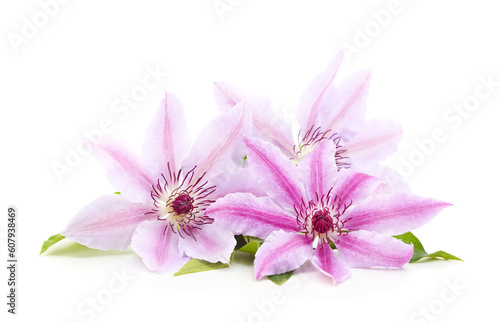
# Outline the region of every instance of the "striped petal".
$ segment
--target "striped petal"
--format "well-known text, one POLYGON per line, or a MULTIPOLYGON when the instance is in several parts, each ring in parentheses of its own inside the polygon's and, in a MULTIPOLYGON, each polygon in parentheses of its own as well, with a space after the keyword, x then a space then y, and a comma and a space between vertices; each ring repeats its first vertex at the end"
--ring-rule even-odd
POLYGON ((342 259, 346 261, 351 267, 359 268, 382 267, 389 267, 400 268, 404 265, 409 262, 413 254, 413 246, 405 243, 390 236, 362 230, 350 232, 346 235, 339 236, 335 243, 338 249, 342 259))
POLYGON ((179 251, 184 252, 187 256, 208 261, 214 263, 218 262, 227 263, 229 262, 230 258, 236 244, 236 241, 233 234, 228 230, 215 223, 207 225, 203 225, 202 229, 194 232, 195 239, 188 236, 179 240, 179 251))
POLYGON ((321 109, 328 108, 328 101, 326 100, 329 91, 333 87, 333 83, 342 61, 343 53, 341 50, 330 63, 326 70, 315 77, 310 83, 305 91, 297 108, 297 119, 301 128, 305 131, 318 124, 318 119, 321 109))
POLYGON ((265 239, 271 232, 281 229, 288 232, 294 231, 298 226, 295 217, 267 197, 257 197, 248 193, 234 193, 226 196, 218 200, 206 210, 206 214, 214 218, 218 224, 231 230, 236 235, 243 234, 265 239))
POLYGON ((331 277, 334 281, 339 283, 350 277, 351 273, 350 269, 348 264, 339 257, 331 248, 328 242, 320 242, 314 253, 312 260, 311 260, 314 265, 319 268, 321 272, 327 276, 331 277))
POLYGON ((344 229, 359 229, 372 231, 383 234, 398 235, 415 229, 427 223, 431 220, 442 210, 452 204, 428 198, 407 194, 397 193, 387 194, 375 195, 358 204, 347 216, 351 218, 346 222, 344 229))
POLYGON ((252 172, 257 181, 261 184, 263 188, 272 199, 283 207, 289 209, 293 209, 294 205, 299 206, 304 196, 305 198, 305 191, 304 187, 300 181, 297 167, 288 159, 273 145, 256 138, 245 138, 245 143, 248 149, 248 161, 252 172))
POLYGON ((271 102, 269 98, 263 98, 249 93, 233 85, 222 82, 217 82, 213 84, 217 104, 222 111, 227 111, 239 102, 244 102, 251 110, 253 126, 253 135, 266 141, 271 143, 280 149, 286 156, 290 158, 294 156, 293 148, 294 144, 294 139, 292 135, 292 125, 283 115, 275 111, 271 106, 271 102))
POLYGON ((371 72, 367 70, 363 70, 356 73, 343 82, 338 86, 332 89, 326 94, 324 107, 320 109, 319 117, 317 123, 321 126, 324 131, 331 129, 332 131, 340 133, 343 139, 355 132, 361 130, 364 124, 366 109, 366 101, 368 93, 371 76, 371 72))
POLYGON ((142 164, 139 157, 120 144, 109 139, 101 144, 87 144, 90 150, 97 159, 103 163, 106 170, 107 178, 111 183, 123 196, 132 201, 137 201, 146 203, 150 202, 151 198, 150 194, 153 183, 156 181, 147 167, 142 164))
POLYGON ((62 233, 65 237, 88 247, 103 250, 122 250, 129 246, 131 241, 132 236, 138 225, 148 218, 145 213, 149 211, 151 208, 141 203, 134 203, 129 201, 121 195, 105 195, 96 200, 85 207, 76 214, 68 224, 62 233))
POLYGON ((242 161, 245 155, 244 145, 242 141, 243 135, 251 130, 251 116, 247 108, 244 103, 240 103, 231 110, 221 115, 212 121, 202 130, 194 143, 190 154, 184 163, 185 169, 189 170, 196 166, 196 175, 200 176, 207 172, 206 180, 212 178, 218 174, 232 168, 238 168, 242 166, 242 161))
POLYGON ((143 152, 144 162, 151 171, 154 176, 159 178, 161 173, 165 174, 168 163, 173 171, 181 169, 182 162, 188 155, 191 143, 191 138, 187 128, 186 117, 182 106, 177 97, 169 93, 165 93, 165 97, 162 101, 152 123, 148 129, 145 142, 143 146, 143 152))
POLYGON ((160 273, 165 273, 176 272, 191 259, 187 256, 180 254, 178 249, 179 235, 170 229, 165 229, 166 225, 164 221, 156 220, 150 220, 142 223, 137 229, 133 236, 131 245, 133 250, 139 255, 146 266, 151 270, 160 273))
POLYGON ((274 232, 269 236, 258 250, 255 257, 254 266, 255 275, 256 279, 266 276, 285 273, 300 267, 305 261, 311 257, 313 253, 312 240, 304 235, 292 232, 285 232, 280 230, 274 232))
POLYGON ((317 145, 313 150, 313 151, 305 155, 298 164, 299 171, 301 176, 301 181, 304 183, 309 199, 313 199, 317 195, 320 197, 328 192, 330 188, 334 187, 338 173, 335 157, 336 148, 334 144, 331 140, 326 140, 317 145))
POLYGON ((331 195, 335 195, 341 199, 345 203, 351 203, 356 204, 363 200, 373 193, 381 183, 380 179, 367 175, 367 174, 355 172, 348 169, 344 169, 339 171, 336 183, 331 195))

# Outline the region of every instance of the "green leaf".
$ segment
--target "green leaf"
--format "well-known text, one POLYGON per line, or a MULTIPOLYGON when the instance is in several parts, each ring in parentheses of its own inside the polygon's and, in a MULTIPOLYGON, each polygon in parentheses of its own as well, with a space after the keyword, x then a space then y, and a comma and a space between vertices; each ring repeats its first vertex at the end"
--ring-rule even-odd
POLYGON ((174 276, 178 276, 188 274, 206 271, 221 269, 230 266, 227 264, 219 262, 215 263, 211 263, 207 261, 195 259, 192 259, 182 267, 179 271, 174 274, 174 276))
POLYGON ((43 243, 40 253, 40 255, 47 251, 49 248, 58 242, 64 239, 65 238, 64 236, 60 234, 57 234, 50 237, 43 243))
POLYGON ((425 250, 422 244, 416 236, 412 232, 408 232, 401 235, 393 236, 393 237, 398 239, 402 241, 407 244, 412 244, 414 247, 414 253, 410 261, 410 263, 416 262, 424 258, 433 258, 437 259, 441 258, 447 260, 455 260, 462 261, 461 259, 446 252, 442 251, 438 251, 431 254, 428 254, 425 250))
POLYGON ((435 258, 439 259, 439 258, 447 260, 450 260, 463 261, 463 260, 455 256, 443 251, 437 251, 428 255, 427 257, 431 258, 435 258))
POLYGON ((118 191, 116 192, 113 193, 115 194, 121 195, 121 192, 118 191))
POLYGON ((283 284, 293 275, 293 271, 292 271, 281 274, 267 276, 273 282, 278 285, 282 285, 283 284))
POLYGON ((257 251, 260 246, 260 243, 257 241, 255 240, 248 243, 242 247, 238 249, 238 251, 248 253, 253 254, 255 255, 257 251))
POLYGON ((236 242, 235 250, 237 250, 241 248, 242 247, 247 244, 247 239, 246 241, 245 236, 241 235, 236 235, 233 237, 235 237, 237 244, 236 242))

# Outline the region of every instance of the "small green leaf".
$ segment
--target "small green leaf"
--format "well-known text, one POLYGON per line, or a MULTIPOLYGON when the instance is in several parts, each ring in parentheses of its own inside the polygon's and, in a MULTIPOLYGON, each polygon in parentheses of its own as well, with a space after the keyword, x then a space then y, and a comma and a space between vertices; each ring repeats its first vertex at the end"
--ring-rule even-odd
POLYGON ((248 243, 242 247, 238 249, 238 251, 248 253, 253 254, 255 255, 257 251, 260 246, 260 243, 257 241, 255 240, 248 243))
POLYGON ((58 242, 64 239, 65 238, 64 236, 60 234, 57 234, 50 237, 43 243, 40 253, 40 255, 47 251, 49 248, 58 242))
POLYGON ((293 275, 293 271, 292 271, 281 274, 267 276, 273 282, 278 285, 282 285, 283 284, 293 275))
POLYGON ((121 195, 121 192, 118 191, 116 192, 113 193, 115 194, 121 195))
POLYGON ((398 239, 402 241, 407 244, 412 244, 414 247, 414 253, 410 261, 410 263, 416 262, 424 258, 441 258, 447 260, 457 260, 462 261, 461 259, 443 251, 438 251, 431 254, 428 254, 425 250, 422 244, 416 236, 412 232, 408 232, 401 235, 393 236, 393 237, 398 239))
POLYGON ((235 250, 237 250, 241 248, 242 247, 247 244, 247 239, 246 241, 245 236, 241 235, 236 235, 233 237, 235 237, 237 244, 236 242, 235 250))
POLYGON ((446 260, 450 260, 463 261, 463 260, 455 256, 443 251, 436 251, 438 252, 434 252, 428 255, 427 257, 432 258, 441 258, 446 260))
POLYGON ((230 266, 227 264, 219 262, 215 263, 211 263, 207 261, 195 259, 192 259, 182 267, 179 271, 174 274, 174 276, 178 276, 188 274, 206 271, 221 269, 230 266))

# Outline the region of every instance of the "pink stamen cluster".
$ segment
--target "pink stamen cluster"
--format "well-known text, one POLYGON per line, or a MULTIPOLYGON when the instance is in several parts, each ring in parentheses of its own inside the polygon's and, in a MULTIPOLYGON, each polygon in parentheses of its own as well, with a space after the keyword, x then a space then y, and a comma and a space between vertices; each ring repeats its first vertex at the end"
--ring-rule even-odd
POLYGON ((145 215, 157 215, 157 219, 166 221, 165 232, 169 227, 174 232, 179 234, 181 238, 189 236, 197 240, 193 232, 196 229, 201 230, 203 225, 212 224, 214 219, 203 214, 206 208, 215 201, 207 197, 215 191, 215 186, 208 186, 208 181, 203 182, 205 173, 193 181, 196 166, 186 173, 181 180, 182 170, 173 173, 168 163, 168 180, 162 173, 156 184, 152 186, 151 196, 155 207, 145 215))
POLYGON ((301 139, 301 134, 302 130, 300 130, 298 136, 298 140, 299 144, 293 146, 294 153, 296 154, 298 161, 302 158, 308 153, 313 150, 316 145, 325 140, 330 140, 334 143, 336 147, 335 158, 337 166, 339 170, 343 168, 350 168, 349 158, 343 154, 345 154, 347 150, 342 148, 342 145, 340 144, 341 138, 337 133, 331 133, 331 130, 321 131, 321 127, 317 127, 311 126, 305 133, 301 139))
POLYGON ((348 204, 343 203, 340 197, 336 195, 333 197, 331 193, 333 189, 332 187, 327 194, 320 197, 316 195, 316 201, 311 200, 306 204, 303 199, 300 208, 293 206, 297 215, 297 222, 299 226, 299 231, 305 232, 306 236, 313 238, 319 237, 321 239, 327 240, 331 239, 334 243, 337 236, 345 235, 349 232, 343 230, 345 223, 350 219, 341 219, 341 218, 352 204, 352 201, 348 204))

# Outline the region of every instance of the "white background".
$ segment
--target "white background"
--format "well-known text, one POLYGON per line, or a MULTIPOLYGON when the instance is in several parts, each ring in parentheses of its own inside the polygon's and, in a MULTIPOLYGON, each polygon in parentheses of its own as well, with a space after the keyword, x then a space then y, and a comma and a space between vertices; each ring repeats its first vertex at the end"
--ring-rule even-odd
MULTIPOLYGON (((18 315, 8 321, 48 320, 57 321, 175 320, 246 321, 332 320, 341 321, 484 321, 496 316, 499 284, 496 248, 499 219, 498 196, 499 86, 471 112, 458 120, 452 106, 472 101, 481 78, 500 82, 499 12, 492 1, 401 1, 382 27, 371 13, 392 8, 388 1, 307 1, 221 0, 233 6, 220 17, 212 1, 67 1, 46 22, 38 1, 1 1, 0 18, 1 191, 0 198, 2 240, 0 258, 6 259, 7 206, 16 205, 18 212, 18 315), (176 277, 149 272, 133 252, 100 252, 73 246, 65 240, 42 257, 37 255, 44 239, 60 231, 79 209, 102 194, 113 192, 99 164, 86 156, 59 180, 52 167, 55 162, 64 163, 69 149, 74 149, 87 131, 95 130, 103 119, 110 119, 113 125, 109 135, 120 138, 139 151, 147 127, 165 90, 174 92, 185 105, 192 134, 218 113, 212 98, 212 81, 226 80, 263 95, 272 95, 275 105, 293 112, 307 83, 328 64, 338 50, 346 44, 360 45, 360 30, 370 27, 371 34, 341 67, 340 79, 359 69, 370 68, 373 72, 368 104, 370 116, 389 117, 401 123, 406 134, 397 154, 388 161, 396 169, 411 156, 419 163, 406 179, 416 193, 454 203, 433 221, 415 232, 429 252, 442 249, 465 259, 465 263, 437 261, 407 265, 403 270, 354 270, 351 279, 335 287, 317 271, 302 272, 280 288, 267 280, 255 282, 249 258, 238 258, 230 269, 176 277), (112 110, 112 104, 141 84, 149 66, 169 75, 126 115, 112 110), (427 140, 438 127, 447 137, 419 161, 416 140, 427 140), (87 300, 100 296, 105 303, 91 320, 87 300), (29 36, 17 47, 9 40, 24 33, 29 36), (41 27, 27 31, 26 23, 36 17, 41 27), (124 273, 132 279, 120 284, 113 275, 124 273), (108 298, 110 284, 121 289, 108 298), (460 284, 454 294, 448 284, 460 284), (420 310, 428 310, 432 316, 423 317, 420 310), (453 122, 442 119, 446 115, 455 117, 453 122), (78 314, 78 307, 89 314, 78 314)), ((2 269, 0 285, 2 319, 6 314, 6 269, 2 269)))

